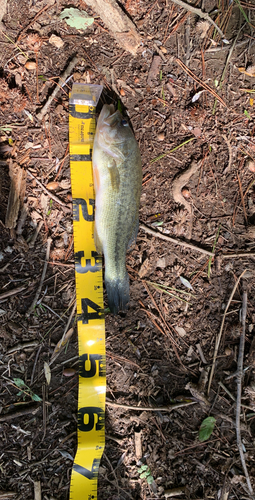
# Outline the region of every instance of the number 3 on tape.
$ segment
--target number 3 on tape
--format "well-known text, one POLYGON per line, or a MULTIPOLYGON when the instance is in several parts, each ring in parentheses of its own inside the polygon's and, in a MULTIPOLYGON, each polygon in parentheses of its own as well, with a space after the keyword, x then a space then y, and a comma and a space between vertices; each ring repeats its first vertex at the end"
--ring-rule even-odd
POLYGON ((69 122, 70 163, 73 205, 73 220, 76 288, 77 306, 79 354, 79 385, 78 408, 78 447, 72 471, 70 490, 70 500, 97 500, 97 490, 98 470, 105 443, 105 402, 106 380, 105 335, 102 270, 102 261, 95 248, 93 235, 94 229, 94 215, 95 201, 93 185, 92 164, 92 152, 95 129, 95 109, 102 90, 102 86, 79 84, 74 84, 70 97, 69 122))

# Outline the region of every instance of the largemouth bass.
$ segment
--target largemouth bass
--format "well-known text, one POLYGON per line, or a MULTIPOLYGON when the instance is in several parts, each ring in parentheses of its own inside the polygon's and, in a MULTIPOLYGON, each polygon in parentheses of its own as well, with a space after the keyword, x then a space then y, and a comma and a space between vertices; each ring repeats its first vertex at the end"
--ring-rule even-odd
POLYGON ((139 222, 138 216, 142 179, 141 158, 139 148, 131 129, 119 111, 115 111, 114 106, 104 104, 98 120, 94 141, 93 152, 93 172, 96 197, 95 206, 95 222, 94 239, 97 252, 104 254, 105 266, 105 282, 110 310, 115 314, 122 310, 126 310, 129 300, 129 279, 126 269, 126 251, 136 240, 139 222))

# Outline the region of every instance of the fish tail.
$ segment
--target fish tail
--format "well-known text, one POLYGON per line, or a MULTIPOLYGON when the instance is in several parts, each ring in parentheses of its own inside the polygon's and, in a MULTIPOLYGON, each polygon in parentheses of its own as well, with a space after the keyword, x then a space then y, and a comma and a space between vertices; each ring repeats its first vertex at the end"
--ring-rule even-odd
POLYGON ((125 311, 128 307, 129 297, 129 278, 127 272, 123 278, 116 278, 112 280, 108 278, 105 278, 105 283, 107 292, 109 308, 113 314, 117 314, 121 311, 125 311))

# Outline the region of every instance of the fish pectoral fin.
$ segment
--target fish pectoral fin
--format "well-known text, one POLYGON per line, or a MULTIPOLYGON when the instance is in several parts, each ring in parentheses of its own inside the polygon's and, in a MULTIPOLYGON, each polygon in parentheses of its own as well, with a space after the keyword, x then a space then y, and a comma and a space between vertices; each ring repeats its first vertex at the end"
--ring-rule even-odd
POLYGON ((113 190, 115 191, 119 191, 120 185, 120 177, 117 165, 115 160, 112 160, 112 161, 108 163, 108 167, 110 175, 111 185, 113 190))
POLYGON ((128 244, 127 250, 131 250, 129 249, 134 245, 135 245, 137 237, 139 226, 139 219, 138 217, 133 226, 133 228, 132 233, 129 241, 128 244))
POLYGON ((125 160, 125 156, 124 155, 118 147, 114 146, 111 145, 110 150, 108 152, 109 155, 116 159, 124 161, 125 160))
POLYGON ((97 232, 96 225, 94 225, 94 242, 96 249, 97 253, 102 254, 103 254, 103 249, 102 244, 100 240, 97 232))

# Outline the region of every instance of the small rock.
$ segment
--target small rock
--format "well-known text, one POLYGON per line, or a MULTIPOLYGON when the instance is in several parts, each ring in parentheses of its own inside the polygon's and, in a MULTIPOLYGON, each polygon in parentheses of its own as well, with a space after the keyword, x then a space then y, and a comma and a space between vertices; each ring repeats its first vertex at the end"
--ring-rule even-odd
POLYGON ((225 350, 225 352, 226 356, 230 356, 232 352, 231 348, 230 347, 226 347, 225 350))
POLYGON ((50 190, 55 190, 59 187, 59 183, 54 181, 50 182, 46 185, 46 187, 49 191, 50 190))
POLYGON ((75 375, 76 374, 76 370, 72 368, 67 368, 63 370, 63 375, 67 377, 70 377, 75 375))
POLYGON ((25 65, 25 68, 28 70, 35 70, 36 68, 36 63, 32 61, 27 61, 25 65))
POLYGON ((187 333, 183 327, 176 326, 175 329, 180 336, 183 337, 187 335, 187 333))
POLYGON ((189 199, 191 195, 190 196, 190 192, 189 189, 184 187, 182 190, 182 194, 184 198, 189 199))
POLYGON ((156 267, 158 267, 164 269, 166 266, 166 261, 165 257, 161 257, 163 258, 159 258, 156 263, 156 267))
POLYGON ((249 160, 247 163, 247 168, 253 173, 255 173, 255 162, 253 160, 249 160))
POLYGON ((157 137, 158 141, 164 141, 165 137, 165 135, 162 131, 161 133, 159 133, 157 137))

